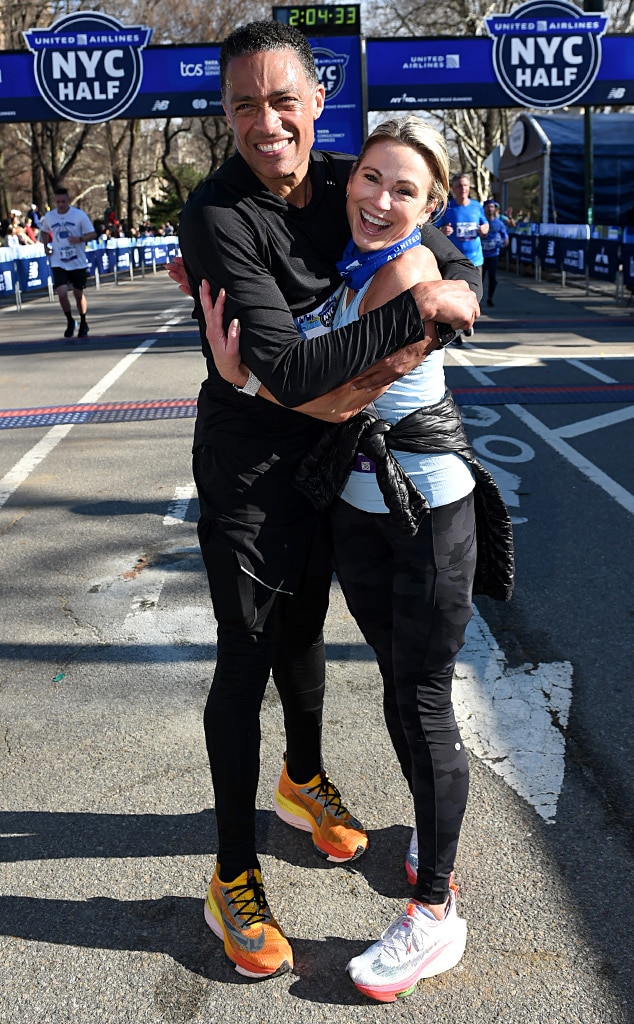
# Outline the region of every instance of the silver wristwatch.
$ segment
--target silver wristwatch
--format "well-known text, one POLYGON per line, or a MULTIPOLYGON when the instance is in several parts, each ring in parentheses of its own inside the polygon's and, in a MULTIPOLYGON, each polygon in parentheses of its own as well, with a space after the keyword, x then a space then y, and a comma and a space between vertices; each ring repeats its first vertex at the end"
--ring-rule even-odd
POLYGON ((445 348, 460 336, 461 332, 453 329, 450 325, 443 323, 435 322, 436 329, 439 346, 441 348, 445 348))
POLYGON ((241 394, 253 397, 256 395, 261 385, 260 380, 251 372, 249 372, 248 379, 243 387, 238 387, 237 385, 233 385, 236 390, 241 394))

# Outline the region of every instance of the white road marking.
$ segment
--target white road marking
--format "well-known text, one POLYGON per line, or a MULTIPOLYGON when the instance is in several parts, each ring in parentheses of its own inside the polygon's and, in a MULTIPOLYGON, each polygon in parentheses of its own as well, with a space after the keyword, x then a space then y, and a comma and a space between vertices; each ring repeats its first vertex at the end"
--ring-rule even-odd
MULTIPOLYGON (((547 444, 554 449, 591 481, 601 488, 628 512, 634 513, 634 495, 628 491, 564 441, 561 430, 551 430, 524 407, 516 404, 507 404, 505 408, 523 422, 526 427, 536 434, 547 444)), ((471 365, 468 356, 462 352, 455 352, 454 355, 462 366, 480 383, 486 386, 493 386, 485 370, 471 365)))
MULTIPOLYGON (((54 425, 15 465, 0 481, 0 509, 17 489, 57 445, 73 428, 76 424, 54 425)), ((134 362, 159 339, 154 337, 146 339, 130 353, 122 359, 95 385, 77 402, 78 405, 96 402, 134 362)))
POLYGON ((564 457, 584 475, 603 490, 627 511, 634 514, 634 495, 624 488, 578 452, 523 407, 515 405, 509 405, 505 407, 511 412, 546 443, 564 457))
POLYGON ((559 437, 573 437, 592 432, 634 418, 634 405, 630 407, 593 417, 557 428, 552 432, 559 437))
MULTIPOLYGON (((72 429, 75 424, 66 424, 53 426, 18 462, 0 481, 0 509, 18 488, 57 445, 72 429)), ((155 336, 144 340, 130 353, 124 357, 92 388, 75 404, 79 405, 97 402, 100 398, 133 363, 158 340, 155 336)), ((186 316, 180 315, 171 318, 156 329, 155 334, 165 333, 170 327, 184 320, 186 316)), ((169 309, 160 314, 163 317, 176 311, 175 309, 169 309)))
POLYGON ((577 368, 586 373, 605 383, 618 383, 615 379, 603 373, 583 360, 572 358, 565 360, 577 368))
MULTIPOLYGON (((565 736, 572 691, 572 667, 569 661, 524 666, 511 670, 507 668, 506 659, 482 617, 474 610, 474 616, 468 628, 466 644, 458 660, 454 682, 454 706, 464 742, 475 755, 486 763, 519 794, 531 803, 548 823, 554 822, 565 769, 565 736)), ((634 512, 634 496, 564 441, 564 436, 573 437, 622 422, 634 417, 634 409, 630 408, 594 417, 552 431, 523 406, 506 404, 506 409, 629 512, 634 512)), ((466 353, 456 352, 453 356, 484 387, 493 383, 488 374, 509 366, 473 367, 466 353)), ((577 360, 567 360, 605 383, 613 383, 612 379, 577 360)), ((488 425, 487 417, 470 409, 470 423, 488 425)), ((512 506, 513 481, 507 481, 505 500, 512 506)), ((496 467, 489 467, 498 478, 501 471, 496 467)), ((489 450, 487 454, 495 458, 500 457, 489 450)))
POLYGON ((163 520, 163 525, 179 525, 183 523, 186 517, 190 501, 195 491, 195 485, 193 482, 185 486, 180 486, 175 488, 174 498, 168 507, 167 512, 163 520))
POLYGON ((568 661, 534 665, 527 664, 515 669, 508 669, 505 656, 483 619, 474 607, 474 616, 467 630, 467 641, 458 659, 454 679, 454 706, 464 744, 532 806, 550 824, 555 820, 558 797, 563 783, 565 762, 565 735, 572 693, 572 665, 568 661))

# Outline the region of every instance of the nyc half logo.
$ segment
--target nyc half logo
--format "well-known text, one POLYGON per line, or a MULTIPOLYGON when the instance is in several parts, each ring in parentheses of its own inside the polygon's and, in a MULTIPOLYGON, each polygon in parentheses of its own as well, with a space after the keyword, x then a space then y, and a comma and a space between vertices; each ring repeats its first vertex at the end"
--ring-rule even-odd
POLYGON ((484 19, 488 33, 493 39, 493 66, 500 85, 519 105, 542 109, 554 109, 578 103, 595 80, 601 65, 601 37, 606 31, 608 18, 605 14, 583 12, 575 5, 564 0, 530 0, 515 9, 510 15, 491 15, 484 19))
POLYGON ((32 29, 23 33, 29 50, 34 54, 34 73, 39 92, 50 107, 63 118, 82 123, 101 123, 121 116, 135 98, 141 85, 143 74, 142 51, 151 38, 152 29, 144 26, 125 26, 113 17, 94 11, 81 11, 61 18, 47 29, 32 29))
POLYGON ((323 47, 314 47, 312 50, 315 61, 319 82, 324 86, 326 94, 325 100, 330 101, 341 92, 345 83, 346 75, 345 70, 349 60, 349 54, 338 54, 323 47))

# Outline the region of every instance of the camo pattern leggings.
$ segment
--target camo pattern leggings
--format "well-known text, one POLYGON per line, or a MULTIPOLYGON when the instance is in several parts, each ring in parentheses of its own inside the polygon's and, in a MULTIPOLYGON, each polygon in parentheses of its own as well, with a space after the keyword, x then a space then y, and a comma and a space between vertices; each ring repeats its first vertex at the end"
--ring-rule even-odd
POLYGON ((476 551, 473 494, 431 511, 413 538, 400 534, 388 515, 363 512, 338 498, 331 512, 335 567, 348 607, 375 653, 384 684, 383 706, 387 728, 414 800, 419 846, 419 869, 414 894, 419 901, 438 905, 446 900, 468 794, 469 778, 468 764, 452 706, 452 681, 456 658, 464 642, 465 631, 472 614, 471 600, 476 551))

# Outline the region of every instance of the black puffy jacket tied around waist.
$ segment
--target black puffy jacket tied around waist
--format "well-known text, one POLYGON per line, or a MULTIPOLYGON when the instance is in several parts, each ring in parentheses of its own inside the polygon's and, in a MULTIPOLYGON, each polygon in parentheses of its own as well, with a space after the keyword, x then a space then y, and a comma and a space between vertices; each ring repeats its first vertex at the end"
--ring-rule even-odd
POLYGON ((510 600, 514 586, 514 555, 512 526, 508 512, 495 480, 476 457, 465 433, 460 414, 450 390, 446 392, 442 400, 435 405, 419 409, 393 424, 382 419, 372 404, 346 423, 326 428, 320 440, 302 462, 295 477, 295 484, 317 508, 326 508, 342 489, 359 452, 375 461, 377 480, 389 512, 403 533, 414 536, 431 506, 393 456, 392 450, 426 454, 458 454, 471 466, 475 477, 474 499, 478 553, 473 592, 504 601, 510 600))

